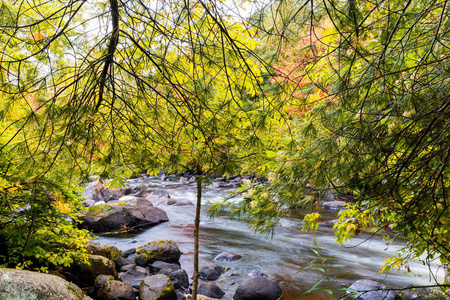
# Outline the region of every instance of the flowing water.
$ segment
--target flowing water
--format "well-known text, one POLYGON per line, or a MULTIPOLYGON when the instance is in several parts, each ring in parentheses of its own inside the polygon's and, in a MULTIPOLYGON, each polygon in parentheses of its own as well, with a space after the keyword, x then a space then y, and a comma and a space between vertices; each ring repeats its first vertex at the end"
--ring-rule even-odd
MULTIPOLYGON (((297 299, 305 291, 323 277, 321 273, 315 270, 308 270, 295 274, 318 257, 309 249, 314 247, 312 234, 301 231, 301 219, 284 219, 276 229, 273 236, 259 235, 247 227, 246 223, 220 216, 209 220, 203 204, 200 238, 200 267, 216 263, 231 268, 216 282, 226 293, 223 300, 231 300, 235 290, 240 282, 247 278, 247 274, 253 271, 258 271, 267 275, 281 286, 286 300, 297 299), (215 262, 214 257, 223 251, 230 251, 241 255, 243 259, 233 262, 215 262)), ((393 288, 401 288, 411 285, 427 285, 434 284, 434 280, 430 279, 429 268, 419 263, 410 265, 412 272, 406 275, 401 272, 391 271, 388 276, 378 273, 385 257, 393 255, 394 251, 401 248, 401 243, 386 244, 380 237, 362 234, 340 248, 336 243, 331 225, 320 225, 316 234, 319 245, 324 249, 323 256, 336 255, 327 263, 346 265, 343 267, 330 269, 332 275, 349 271, 354 273, 335 279, 334 288, 349 287, 355 280, 364 278, 380 281, 393 288)), ((193 271, 193 224, 195 212, 195 206, 159 206, 167 211, 170 221, 137 233, 128 233, 116 235, 103 235, 97 238, 97 242, 118 247, 121 250, 136 248, 152 240, 161 239, 173 239, 183 253, 180 260, 181 265, 191 276, 193 271)), ((195 184, 180 184, 176 178, 169 178, 173 181, 161 181, 157 179, 135 180, 130 182, 131 185, 144 183, 152 188, 160 188, 168 191, 174 200, 189 200, 195 203, 196 195, 195 184)), ((204 188, 203 203, 220 200, 225 196, 227 191, 209 186, 204 188)), ((312 296, 304 296, 300 299, 330 299, 322 294, 316 294, 312 296)), ((330 220, 336 216, 335 212, 323 210, 322 215, 330 220)), ((433 266, 434 275, 438 269, 438 277, 442 282, 443 272, 437 266, 433 266)))

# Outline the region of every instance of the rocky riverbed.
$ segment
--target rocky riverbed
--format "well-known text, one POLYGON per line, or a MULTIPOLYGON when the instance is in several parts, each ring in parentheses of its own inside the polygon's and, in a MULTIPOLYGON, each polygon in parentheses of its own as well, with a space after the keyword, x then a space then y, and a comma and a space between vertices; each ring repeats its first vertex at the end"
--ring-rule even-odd
MULTIPOLYGON (((85 227, 100 234, 97 243, 91 243, 85 260, 77 262, 58 273, 66 279, 56 279, 57 284, 47 278, 27 281, 20 289, 14 288, 23 277, 32 278, 42 274, 0 269, 0 299, 31 299, 23 296, 32 291, 48 290, 47 286, 59 289, 50 296, 39 295, 36 299, 120 299, 184 299, 189 296, 192 271, 192 220, 195 207, 192 202, 195 198, 195 185, 192 177, 169 177, 143 178, 131 181, 128 187, 113 191, 98 183, 89 184, 84 193, 86 199, 82 204, 87 208, 84 213, 85 227)), ((199 292, 204 299, 236 300, 241 299, 278 299, 281 295, 284 300, 297 299, 299 295, 322 277, 311 269, 296 276, 296 272, 315 258, 306 249, 311 247, 311 237, 299 231, 299 220, 287 218, 276 231, 273 239, 253 234, 242 222, 219 217, 212 221, 202 221, 200 264, 202 268, 199 292)), ((381 277, 373 267, 383 261, 370 261, 380 253, 386 255, 382 248, 387 246, 382 242, 376 240, 371 243, 371 251, 364 250, 358 253, 359 260, 355 260, 355 250, 335 252, 348 268, 359 272, 334 280, 334 288, 351 287, 357 290, 387 289, 389 284, 396 288, 405 286, 404 282, 418 283, 409 277, 400 281, 400 276, 381 277)), ((210 201, 222 196, 222 190, 238 187, 244 178, 235 176, 228 178, 220 178, 205 190, 205 198, 210 201)), ((327 238, 336 210, 340 209, 342 202, 328 202, 322 204, 325 209, 325 229, 319 237, 321 244, 333 253, 332 238, 327 238)), ((398 296, 394 292, 365 292, 363 299, 394 299, 398 296)), ((317 293, 301 299, 330 299, 325 293, 317 293)), ((404 299, 414 299, 414 292, 401 293, 404 299)), ((44 278, 53 275, 43 274, 44 278)))

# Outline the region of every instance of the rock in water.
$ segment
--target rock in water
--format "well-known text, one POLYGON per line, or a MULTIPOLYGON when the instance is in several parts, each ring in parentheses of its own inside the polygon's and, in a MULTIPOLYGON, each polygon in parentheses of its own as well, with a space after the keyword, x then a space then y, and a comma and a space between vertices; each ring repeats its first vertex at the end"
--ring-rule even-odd
POLYGON ((139 292, 141 300, 177 300, 177 296, 173 285, 169 278, 165 275, 159 274, 157 275, 149 276, 143 279, 141 283, 139 288, 139 292))
POLYGON ((280 287, 275 283, 268 279, 263 277, 251 277, 253 278, 246 279, 237 289, 233 297, 234 300, 275 300, 279 299, 282 295, 282 291, 280 287))
POLYGON ((150 201, 143 198, 138 198, 136 201, 136 205, 112 205, 106 204, 95 206, 84 212, 84 216, 79 217, 85 223, 81 224, 88 229, 97 232, 108 232, 124 230, 136 228, 143 228, 150 227, 169 220, 165 211, 159 208, 155 208, 150 201))
POLYGON ((151 264, 157 261, 160 261, 170 263, 177 263, 179 260, 182 253, 179 249, 177 245, 174 241, 165 239, 157 239, 159 240, 152 241, 138 248, 136 251, 140 256, 139 257, 140 259, 145 258, 147 262, 145 265, 151 264))
POLYGON ((214 258, 214 260, 221 261, 225 261, 229 262, 238 260, 242 258, 242 256, 241 255, 230 252, 222 252, 214 258))
POLYGON ((83 293, 79 287, 57 276, 53 275, 28 271, 12 269, 0 268, 0 299, 5 300, 16 300, 20 299, 33 300, 79 300, 83 299, 83 293))
POLYGON ((210 281, 216 280, 219 278, 224 271, 224 268, 221 266, 214 264, 212 265, 203 267, 199 272, 199 277, 204 280, 212 280, 210 281))
POLYGON ((385 285, 381 283, 371 280, 365 279, 361 279, 363 280, 358 280, 351 285, 349 289, 356 291, 358 296, 355 297, 355 299, 370 300, 392 300, 399 299, 399 296, 395 292, 391 290, 385 285))

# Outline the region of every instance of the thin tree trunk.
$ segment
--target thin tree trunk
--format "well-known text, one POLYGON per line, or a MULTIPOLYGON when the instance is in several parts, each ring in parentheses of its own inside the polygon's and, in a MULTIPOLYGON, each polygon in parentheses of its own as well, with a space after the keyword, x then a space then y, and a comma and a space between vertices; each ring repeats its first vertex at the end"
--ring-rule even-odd
POLYGON ((196 181, 197 185, 197 195, 196 212, 194 224, 194 268, 193 277, 192 292, 192 296, 191 300, 197 300, 197 292, 199 273, 199 235, 200 219, 201 209, 202 187, 202 177, 198 176, 196 181))

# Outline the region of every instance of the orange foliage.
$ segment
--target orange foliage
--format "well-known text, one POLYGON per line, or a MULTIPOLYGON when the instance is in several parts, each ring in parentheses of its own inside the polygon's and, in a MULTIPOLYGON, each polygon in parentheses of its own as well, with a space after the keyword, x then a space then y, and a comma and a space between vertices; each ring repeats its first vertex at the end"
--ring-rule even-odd
MULTIPOLYGON (((322 20, 321 24, 300 38, 297 42, 292 44, 286 43, 282 48, 281 53, 278 58, 278 63, 273 66, 277 75, 272 77, 270 83, 275 84, 287 83, 289 87, 289 95, 293 101, 298 102, 294 105, 290 105, 285 109, 285 113, 289 115, 301 115, 312 107, 311 103, 306 103, 306 96, 304 91, 304 87, 309 86, 314 83, 314 72, 316 76, 318 71, 322 70, 326 67, 321 65, 320 61, 326 54, 328 50, 328 46, 324 41, 324 37, 329 33, 326 22, 322 20)), ((326 93, 323 86, 320 88, 316 87, 309 91, 309 96, 312 93, 317 95, 316 99, 321 99, 325 97, 326 93)))

